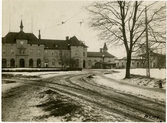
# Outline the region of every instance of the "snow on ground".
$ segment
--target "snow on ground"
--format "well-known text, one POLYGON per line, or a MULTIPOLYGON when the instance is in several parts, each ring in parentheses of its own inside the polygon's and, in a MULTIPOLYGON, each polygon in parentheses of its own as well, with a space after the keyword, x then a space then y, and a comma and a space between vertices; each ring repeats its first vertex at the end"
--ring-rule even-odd
POLYGON ((156 69, 151 69, 151 78, 147 78, 145 75, 146 72, 145 69, 131 69, 131 74, 134 74, 132 75, 131 75, 131 79, 124 79, 125 74, 125 70, 115 69, 114 72, 108 72, 106 75, 105 72, 103 72, 106 77, 119 80, 120 81, 136 85, 146 86, 152 88, 157 88, 159 87, 159 83, 160 79, 162 81, 162 85, 163 89, 166 89, 166 82, 165 69, 160 69, 162 70, 156 69))
POLYGON ((94 78, 94 82, 99 84, 107 86, 112 88, 119 92, 119 91, 125 93, 127 93, 135 95, 142 97, 152 98, 153 99, 161 101, 165 101, 166 99, 165 92, 166 91, 158 88, 149 88, 141 86, 125 83, 124 83, 121 81, 114 80, 105 76, 102 75, 102 76, 99 75, 94 78))
POLYGON ((11 83, 9 84, 2 84, 2 92, 5 93, 9 90, 13 88, 15 88, 22 85, 21 83, 11 83))
POLYGON ((156 69, 151 69, 151 77, 155 77, 153 78, 149 78, 145 77, 146 70, 144 69, 131 69, 131 74, 136 74, 131 77, 133 78, 128 79, 124 79, 125 75, 125 70, 119 69, 109 70, 109 69, 107 70, 95 70, 96 72, 96 76, 94 76, 94 82, 103 85, 108 86, 114 89, 119 92, 127 93, 143 97, 151 98, 157 100, 161 101, 165 101, 166 99, 165 93, 166 89, 166 82, 165 69, 160 69, 162 70, 156 69), (162 83, 163 88, 159 88, 158 81, 161 80, 162 80, 163 84, 162 83))
POLYGON ((47 78, 59 75, 73 74, 77 74, 83 72, 81 71, 56 71, 54 72, 2 72, 2 74, 6 74, 19 75, 19 74, 23 76, 40 76, 42 78, 47 78))
MULTIPOLYGON (((157 78, 158 79, 162 79, 166 78, 166 69, 150 69, 150 77, 157 78)), ((146 76, 146 69, 131 69, 130 72, 132 74, 138 75, 142 75, 146 76)), ((121 72, 116 74, 118 75, 114 76, 118 79, 120 79, 124 78, 125 74, 125 69, 113 69, 116 71, 121 72)))

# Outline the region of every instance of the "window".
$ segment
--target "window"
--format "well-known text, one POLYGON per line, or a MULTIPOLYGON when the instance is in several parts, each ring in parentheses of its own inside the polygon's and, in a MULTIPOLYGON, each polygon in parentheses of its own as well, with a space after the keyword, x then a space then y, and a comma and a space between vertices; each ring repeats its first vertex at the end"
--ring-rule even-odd
POLYGON ((48 53, 46 49, 45 52, 46 56, 48 53))
POLYGON ((30 59, 29 62, 29 67, 33 67, 33 59, 30 59))
POLYGON ((40 54, 40 50, 38 50, 37 53, 40 54))
POLYGON ((57 49, 58 45, 57 44, 54 45, 57 49))
POLYGON ((85 52, 83 52, 83 56, 85 56, 85 52))
POLYGON ((6 54, 6 50, 4 48, 3 50, 3 54, 6 54))
POLYGON ((52 62, 52 66, 55 66, 55 62, 52 62))
POLYGON ((11 50, 11 54, 14 54, 14 50, 12 48, 11 50))
POLYGON ((88 62, 88 66, 91 66, 92 65, 92 61, 90 59, 88 62))
POLYGON ((32 48, 29 53, 32 54, 33 52, 32 48))
POLYGON ((15 61, 16 60, 12 59, 10 61, 10 67, 15 67, 15 61))
POLYGON ((76 57, 77 56, 78 56, 79 51, 77 49, 75 52, 76 57))
POLYGON ((25 52, 24 48, 22 51, 23 55, 25 52))
POLYGON ((111 60, 108 60, 108 62, 111 62, 111 60))
POLYGON ((52 50, 52 55, 54 55, 54 52, 52 50))
POLYGON ((22 49, 20 49, 19 51, 20 55, 22 53, 22 49))
POLYGON ((37 67, 41 67, 41 60, 39 59, 37 59, 37 67))
POLYGON ((55 50, 54 52, 56 57, 58 57, 58 54, 55 50))
POLYGON ((40 44, 37 45, 40 46, 40 44))

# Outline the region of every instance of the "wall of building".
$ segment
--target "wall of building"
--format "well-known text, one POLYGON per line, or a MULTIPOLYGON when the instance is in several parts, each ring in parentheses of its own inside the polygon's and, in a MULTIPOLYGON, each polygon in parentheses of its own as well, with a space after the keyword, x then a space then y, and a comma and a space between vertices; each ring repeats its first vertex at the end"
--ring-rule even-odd
POLYGON ((71 58, 74 59, 78 60, 78 64, 76 64, 76 67, 81 68, 83 68, 83 47, 79 46, 71 46, 71 58))
MULTIPOLYGON (((143 68, 145 66, 145 62, 141 59, 132 59, 131 62, 131 68, 143 68)), ((126 59, 118 59, 120 60, 116 60, 116 68, 126 68, 126 59)))
MULTIPOLYGON (((91 67, 96 66, 94 65, 98 62, 103 62, 103 58, 101 57, 87 57, 87 68, 93 68, 91 67)), ((109 63, 114 63, 115 62, 115 58, 111 58, 108 57, 104 58, 104 62, 109 63)))

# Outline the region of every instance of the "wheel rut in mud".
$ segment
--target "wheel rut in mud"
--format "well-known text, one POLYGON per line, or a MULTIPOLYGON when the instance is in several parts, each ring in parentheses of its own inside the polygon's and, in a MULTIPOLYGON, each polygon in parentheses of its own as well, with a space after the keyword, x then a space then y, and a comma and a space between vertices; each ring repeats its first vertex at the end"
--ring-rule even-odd
POLYGON ((128 118, 133 121, 155 121, 155 119, 150 119, 144 116, 150 115, 148 116, 155 116, 157 117, 156 121, 165 121, 165 104, 160 103, 138 97, 128 94, 117 92, 111 88, 99 85, 85 79, 85 77, 90 76, 88 75, 83 74, 81 75, 68 75, 64 76, 64 75, 57 77, 53 77, 47 80, 43 80, 42 82, 35 83, 39 85, 42 84, 52 89, 53 90, 66 95, 72 98, 77 98, 88 102, 92 105, 96 106, 100 108, 109 112, 115 113, 128 118))

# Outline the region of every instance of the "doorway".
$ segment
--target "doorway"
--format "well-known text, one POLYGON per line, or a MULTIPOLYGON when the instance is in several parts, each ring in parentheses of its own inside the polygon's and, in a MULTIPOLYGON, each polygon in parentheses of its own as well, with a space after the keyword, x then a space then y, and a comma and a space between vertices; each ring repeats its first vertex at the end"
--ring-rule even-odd
POLYGON ((25 67, 25 63, 24 59, 20 59, 20 67, 25 67))

